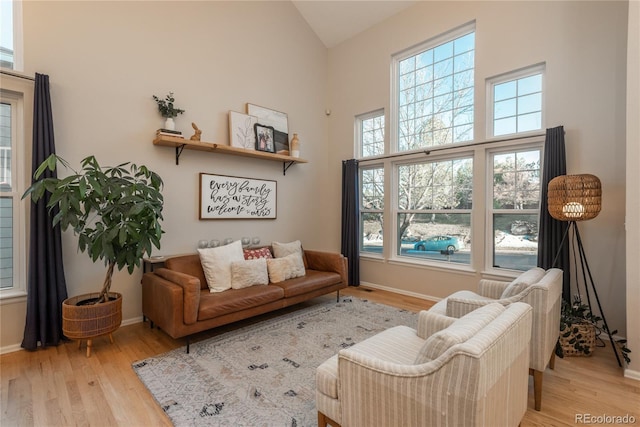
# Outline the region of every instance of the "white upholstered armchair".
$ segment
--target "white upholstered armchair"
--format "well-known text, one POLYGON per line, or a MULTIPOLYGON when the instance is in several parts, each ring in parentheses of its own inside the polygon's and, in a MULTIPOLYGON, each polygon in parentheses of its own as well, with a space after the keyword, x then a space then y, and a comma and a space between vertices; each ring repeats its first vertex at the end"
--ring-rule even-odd
POLYGON ((399 326, 389 329, 338 353, 320 366, 316 374, 316 401, 319 425, 376 427, 414 426, 518 426, 525 412, 527 404, 529 354, 532 314, 531 306, 517 302, 506 308, 499 304, 487 305, 457 320, 427 311, 420 312, 417 330, 406 326, 399 326))
POLYGON ((530 372, 534 380, 534 393, 535 409, 539 411, 541 407, 542 383, 542 375, 548 365, 553 369, 556 343, 558 339, 560 318, 563 272, 559 269, 550 269, 546 271, 536 267, 525 272, 511 282, 484 280, 479 281, 477 293, 470 291, 459 291, 442 300, 432 307, 429 311, 451 317, 458 318, 484 305, 498 302, 505 306, 515 302, 523 302, 533 307, 533 315, 530 362, 530 372))

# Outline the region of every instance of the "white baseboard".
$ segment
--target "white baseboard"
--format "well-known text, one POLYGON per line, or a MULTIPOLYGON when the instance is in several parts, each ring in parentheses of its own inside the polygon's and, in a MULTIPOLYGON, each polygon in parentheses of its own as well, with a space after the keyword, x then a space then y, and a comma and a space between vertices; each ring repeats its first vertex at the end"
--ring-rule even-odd
POLYGON ((382 290, 403 295, 409 296, 433 302, 437 302, 441 300, 441 298, 413 292, 385 286, 372 283, 368 282, 361 282, 361 285, 365 287, 382 290))
MULTIPOLYGON (((21 343, 17 343, 2 347, 0 347, 0 356, 5 354, 25 350, 21 347, 21 343)), ((142 316, 132 318, 128 319, 122 321, 121 326, 126 326, 134 324, 140 323, 144 320, 142 316)))
POLYGON ((624 376, 625 378, 629 378, 638 381, 640 381, 640 371, 632 370, 627 368, 627 369, 624 370, 624 376))

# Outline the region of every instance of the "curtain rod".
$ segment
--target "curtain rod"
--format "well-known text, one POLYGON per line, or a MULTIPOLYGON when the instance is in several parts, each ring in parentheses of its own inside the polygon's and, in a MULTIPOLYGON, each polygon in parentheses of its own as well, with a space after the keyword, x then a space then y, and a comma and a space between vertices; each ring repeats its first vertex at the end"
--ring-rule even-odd
POLYGON ((540 133, 536 134, 533 134, 522 136, 500 139, 487 140, 479 142, 462 144, 458 145, 438 146, 432 148, 412 151, 410 152, 386 155, 362 159, 359 159, 360 162, 365 162, 390 159, 399 157, 410 156, 422 153, 429 156, 432 152, 439 151, 443 151, 463 148, 466 147, 472 147, 480 145, 493 144, 515 141, 524 139, 544 137, 546 133, 540 133))
POLYGON ((0 74, 4 74, 19 78, 25 79, 26 80, 35 81, 35 77, 33 77, 26 75, 13 71, 2 69, 1 68, 0 73, 0 74))

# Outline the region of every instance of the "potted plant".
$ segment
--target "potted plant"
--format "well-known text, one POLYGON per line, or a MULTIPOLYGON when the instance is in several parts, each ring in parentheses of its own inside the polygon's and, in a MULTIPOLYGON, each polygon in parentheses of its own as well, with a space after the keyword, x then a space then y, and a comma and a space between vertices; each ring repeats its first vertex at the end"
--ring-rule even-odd
MULTIPOLYGON (((556 349, 556 353, 559 357, 570 356, 590 356, 594 350, 596 346, 603 347, 605 346, 604 342, 599 337, 602 332, 606 332, 602 318, 592 313, 588 305, 582 303, 580 296, 574 294, 574 299, 571 304, 563 299, 562 302, 559 339, 556 349), (597 339, 602 344, 596 345, 597 339)), ((626 345, 627 341, 623 339, 615 341, 614 345, 617 345, 626 362, 630 362, 629 352, 631 352, 626 345)), ((610 335, 616 334, 618 330, 613 330, 610 335)))
POLYGON ((173 118, 177 117, 178 114, 183 114, 185 110, 174 107, 175 98, 172 91, 163 99, 160 98, 153 94, 153 98, 157 103, 159 112, 161 113, 162 117, 166 118, 165 125, 165 129, 171 130, 175 130, 175 124, 173 118))
POLYGON ((141 265, 142 258, 151 252, 153 247, 160 248, 163 197, 161 193, 163 182, 161 177, 146 167, 127 162, 114 167, 101 167, 93 155, 81 160, 82 170, 78 172, 72 169, 64 159, 53 154, 39 165, 34 175, 35 182, 27 189, 22 197, 30 196, 35 202, 49 192, 50 198, 47 207, 51 210, 55 205, 60 209, 53 219, 53 226, 60 224, 62 230, 72 229, 78 237, 78 247, 81 252, 86 252, 93 261, 103 260, 108 269, 100 292, 69 298, 63 302, 63 333, 70 339, 88 339, 87 356, 91 353, 91 338, 112 333, 120 326, 122 297, 120 293, 110 292, 114 268, 121 270, 126 267, 129 273, 141 265), (55 170, 59 162, 74 173, 64 178, 40 178, 46 170, 55 170))

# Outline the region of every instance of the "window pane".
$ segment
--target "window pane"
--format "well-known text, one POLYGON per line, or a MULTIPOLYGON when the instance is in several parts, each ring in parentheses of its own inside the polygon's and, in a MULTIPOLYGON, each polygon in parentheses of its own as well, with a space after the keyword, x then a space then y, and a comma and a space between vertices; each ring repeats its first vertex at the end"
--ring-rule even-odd
POLYGON ((397 96, 398 116, 398 151, 414 150, 435 145, 469 141, 473 139, 474 77, 474 49, 475 37, 474 33, 470 33, 398 62, 399 83, 397 96), (457 114, 465 114, 458 121, 457 114))
POLYGON ((505 83, 499 84, 494 85, 494 102, 516 97, 516 81, 511 81, 505 83))
POLYGON ((494 125, 493 136, 519 133, 542 129, 542 72, 533 75, 494 85, 494 96, 493 121, 494 125))
POLYGON ((471 233, 470 214, 445 214, 399 213, 398 218, 398 234, 401 238, 398 247, 398 255, 447 262, 466 264, 470 264, 470 239, 471 233))
POLYGON ((541 93, 536 93, 529 95, 523 96, 518 98, 518 114, 524 114, 533 112, 537 112, 541 111, 541 93))
POLYGON ((511 269, 524 271, 537 266, 538 236, 538 216, 534 214, 494 214, 493 219, 494 247, 493 266, 499 268, 511 269))
POLYGON ((13 34, 13 1, 0 1, 0 67, 11 69, 14 69, 14 57, 13 34))
POLYGON ((522 116, 518 116, 518 132, 522 132, 536 130, 541 129, 541 121, 542 119, 540 111, 536 113, 528 114, 522 116))
POLYGON ((361 148, 360 153, 360 157, 369 157, 384 154, 384 114, 357 120, 360 120, 360 134, 361 139, 359 143, 361 148))
POLYGON ((362 200, 361 205, 361 209, 382 210, 384 207, 384 174, 383 169, 365 169, 361 171, 361 196, 362 200))
POLYGON ((532 76, 523 78, 518 80, 518 96, 522 96, 524 95, 542 91, 542 74, 538 74, 532 76))
POLYGON ((494 134, 495 136, 508 134, 512 133, 516 133, 516 117, 510 117, 510 118, 495 120, 494 123, 494 134))
POLYGON ((0 289, 13 288, 13 199, 10 197, 0 197, 0 289))
POLYGON ((360 252, 381 254, 383 247, 383 213, 361 213, 361 222, 360 226, 362 231, 362 239, 360 248, 360 252))
POLYGON ((501 119, 507 117, 516 116, 516 99, 507 99, 507 100, 496 102, 494 105, 494 119, 501 119))
POLYGON ((12 187, 11 161, 12 157, 11 112, 11 105, 6 103, 0 103, 0 191, 11 191, 12 187))

